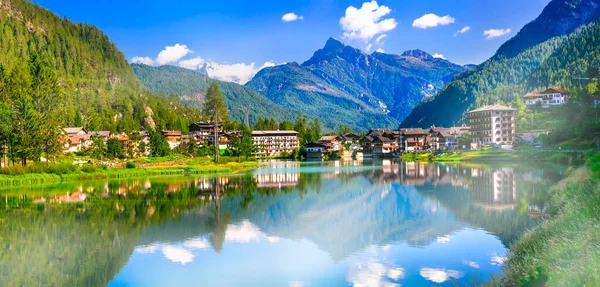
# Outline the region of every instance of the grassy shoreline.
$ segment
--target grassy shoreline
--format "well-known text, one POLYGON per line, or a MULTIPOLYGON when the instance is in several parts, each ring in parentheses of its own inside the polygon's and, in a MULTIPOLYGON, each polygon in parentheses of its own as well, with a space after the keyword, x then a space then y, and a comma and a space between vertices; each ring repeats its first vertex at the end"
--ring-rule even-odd
POLYGON ((130 178, 178 175, 202 175, 235 174, 242 173, 259 167, 261 165, 257 162, 241 162, 243 163, 232 162, 216 164, 212 163, 188 162, 151 161, 151 163, 141 164, 142 167, 136 168, 127 168, 123 167, 109 168, 92 168, 88 169, 82 168, 77 168, 64 172, 34 172, 10 175, 4 174, 0 174, 0 189, 10 188, 17 186, 67 182, 85 180, 120 179, 130 178))
POLYGON ((510 286, 596 286, 600 280, 600 152, 589 158, 585 166, 569 171, 568 176, 550 190, 552 195, 548 217, 542 224, 523 235, 518 241, 511 245, 509 258, 504 269, 503 285, 510 286))
POLYGON ((408 153, 401 156, 401 159, 408 161, 435 162, 521 162, 525 161, 530 162, 557 162, 568 163, 574 160, 583 160, 584 155, 580 153, 574 153, 554 151, 520 150, 512 151, 491 148, 481 150, 438 153, 436 154, 428 151, 417 153, 408 153))

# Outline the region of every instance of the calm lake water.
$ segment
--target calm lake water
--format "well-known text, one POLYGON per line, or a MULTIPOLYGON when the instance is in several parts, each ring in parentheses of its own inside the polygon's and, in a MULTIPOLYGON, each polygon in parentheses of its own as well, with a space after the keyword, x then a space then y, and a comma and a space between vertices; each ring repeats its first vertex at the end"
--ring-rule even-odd
POLYGON ((539 223, 549 198, 548 187, 560 180, 564 169, 553 167, 409 163, 383 160, 371 162, 334 162, 314 163, 272 162, 262 169, 244 175, 209 177, 164 177, 145 179, 83 182, 0 191, 0 286, 361 286, 463 286, 500 272, 507 253, 507 246, 525 231, 539 223))

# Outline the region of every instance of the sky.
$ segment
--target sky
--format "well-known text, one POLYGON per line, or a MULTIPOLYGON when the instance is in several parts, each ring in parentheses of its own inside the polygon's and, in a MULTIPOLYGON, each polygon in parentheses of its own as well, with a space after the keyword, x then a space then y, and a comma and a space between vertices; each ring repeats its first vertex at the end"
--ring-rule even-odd
POLYGON ((526 24, 537 17, 550 0, 382 0, 378 1, 306 0, 263 0, 259 1, 229 0, 210 1, 202 0, 115 0, 93 1, 69 0, 32 0, 37 4, 73 21, 93 24, 105 32, 121 50, 129 61, 157 66, 167 64, 202 70, 213 78, 245 84, 261 68, 289 62, 303 63, 331 37, 369 53, 380 51, 392 54, 400 54, 407 49, 420 49, 458 64, 479 64, 493 55, 500 45, 513 36, 526 24))

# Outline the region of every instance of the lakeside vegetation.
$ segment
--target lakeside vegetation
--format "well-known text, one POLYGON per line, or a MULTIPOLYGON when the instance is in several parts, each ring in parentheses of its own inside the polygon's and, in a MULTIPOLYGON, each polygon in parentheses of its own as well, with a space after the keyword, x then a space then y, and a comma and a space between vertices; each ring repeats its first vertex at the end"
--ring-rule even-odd
POLYGON ((540 286, 595 286, 600 280, 600 223, 600 152, 593 155, 588 154, 589 158, 586 165, 580 168, 570 170, 567 177, 551 189, 550 211, 548 217, 541 225, 522 236, 510 249, 510 256, 505 268, 504 283, 509 286, 531 285, 540 286))
POLYGON ((169 175, 217 174, 235 174, 244 172, 259 166, 258 162, 253 159, 243 162, 238 162, 238 157, 221 157, 219 163, 214 163, 210 157, 195 158, 181 155, 172 155, 164 157, 136 159, 132 160, 108 162, 104 164, 100 162, 93 163, 94 161, 88 158, 78 158, 77 161, 85 163, 78 165, 69 160, 61 163, 39 163, 24 167, 19 166, 0 168, 0 186, 35 184, 83 180, 103 179, 126 178, 169 175))
POLYGON ((584 155, 580 153, 561 152, 553 150, 539 150, 531 149, 510 151, 499 148, 487 147, 478 150, 462 151, 438 153, 434 153, 430 151, 425 151, 417 153, 406 153, 401 156, 401 160, 410 161, 447 162, 556 162, 574 164, 583 162, 584 155))

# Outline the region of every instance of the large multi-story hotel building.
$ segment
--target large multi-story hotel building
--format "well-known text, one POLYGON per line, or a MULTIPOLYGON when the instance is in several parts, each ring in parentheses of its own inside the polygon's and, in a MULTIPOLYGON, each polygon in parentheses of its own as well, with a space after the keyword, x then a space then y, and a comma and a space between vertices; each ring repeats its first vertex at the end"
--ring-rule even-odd
POLYGON ((471 133, 472 143, 488 145, 493 144, 510 145, 513 143, 515 134, 514 115, 515 109, 497 104, 494 104, 476 109, 469 112, 469 117, 471 128, 471 133))
POLYGON ((278 156, 285 152, 286 153, 291 153, 294 149, 299 148, 299 141, 297 136, 297 132, 292 130, 276 130, 278 131, 272 130, 274 131, 252 131, 252 138, 257 151, 256 155, 261 156, 278 156))

